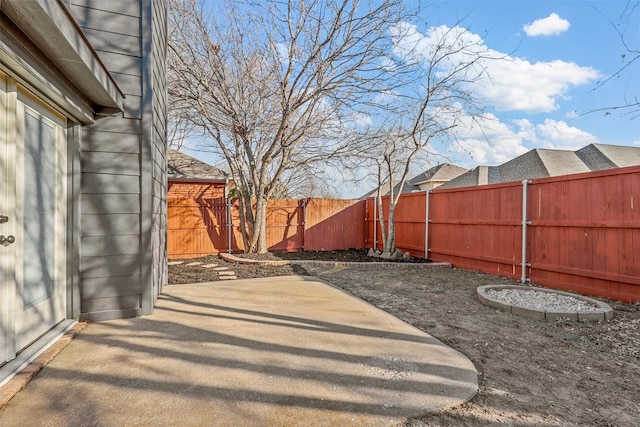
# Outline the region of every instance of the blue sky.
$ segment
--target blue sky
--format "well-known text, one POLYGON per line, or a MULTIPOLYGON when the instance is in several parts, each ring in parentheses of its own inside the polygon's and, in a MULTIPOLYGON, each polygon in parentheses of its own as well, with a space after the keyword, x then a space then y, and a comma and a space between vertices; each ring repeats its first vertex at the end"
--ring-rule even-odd
POLYGON ((490 145, 471 139, 469 150, 474 155, 457 157, 458 162, 467 167, 477 164, 499 164, 525 150, 536 148, 573 149, 591 142, 640 146, 640 118, 621 110, 592 112, 605 107, 622 105, 626 100, 640 95, 640 63, 635 64, 600 87, 598 83, 615 73, 623 64, 621 55, 627 53, 613 24, 624 24, 617 28, 624 33, 626 42, 631 49, 640 49, 640 10, 634 10, 629 19, 627 15, 638 2, 616 1, 442 1, 430 2, 426 8, 428 26, 446 25, 451 27, 458 22, 472 33, 481 37, 488 48, 509 55, 513 60, 507 70, 494 70, 498 86, 505 81, 509 86, 497 91, 498 97, 486 100, 489 111, 494 114, 503 126, 497 126, 490 145), (533 94, 528 101, 520 94, 533 94))
MULTIPOLYGON (((640 146, 640 113, 621 110, 593 111, 624 104, 628 100, 640 96, 640 60, 599 87, 599 83, 615 74, 624 64, 622 55, 626 54, 625 62, 633 58, 633 54, 626 51, 616 27, 622 33, 629 48, 640 52, 640 5, 638 1, 580 1, 576 0, 554 1, 422 1, 424 8, 421 18, 424 23, 416 27, 416 37, 429 41, 429 33, 442 26, 449 28, 458 25, 466 29, 469 37, 480 37, 486 48, 500 55, 508 55, 509 61, 488 65, 495 84, 478 87, 478 93, 483 97, 492 125, 481 135, 472 130, 460 133, 457 143, 437 149, 446 156, 432 159, 432 163, 447 162, 470 168, 480 165, 496 165, 509 160, 533 148, 576 149, 591 143, 640 146)), ((356 197, 374 187, 364 180, 358 185, 340 185, 342 197, 356 197)), ((202 153, 189 153, 213 164, 220 164, 202 153)), ((413 0, 407 0, 410 7, 413 0)))

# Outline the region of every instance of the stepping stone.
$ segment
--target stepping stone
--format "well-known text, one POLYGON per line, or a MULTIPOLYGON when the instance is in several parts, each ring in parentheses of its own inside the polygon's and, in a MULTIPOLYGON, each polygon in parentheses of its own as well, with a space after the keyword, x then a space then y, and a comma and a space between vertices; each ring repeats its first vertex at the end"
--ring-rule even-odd
POLYGON ((178 265, 183 264, 183 261, 172 261, 167 263, 169 264, 167 265, 178 265))
POLYGON ((235 280, 238 278, 234 275, 232 276, 221 276, 220 275, 219 280, 235 280))
POLYGON ((186 266, 197 266, 203 264, 202 262, 192 262, 190 263, 184 265, 186 266))
POLYGON ((235 276, 235 273, 232 271, 218 271, 218 275, 221 276, 235 276))
POLYGON ((203 268, 211 268, 216 267, 219 265, 217 264, 207 264, 200 266, 203 268))

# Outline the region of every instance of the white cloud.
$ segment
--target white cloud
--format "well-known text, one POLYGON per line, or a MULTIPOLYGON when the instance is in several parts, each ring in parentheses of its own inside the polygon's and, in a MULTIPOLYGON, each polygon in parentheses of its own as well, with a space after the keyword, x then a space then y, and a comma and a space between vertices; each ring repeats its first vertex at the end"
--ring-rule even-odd
POLYGON ((597 79, 599 73, 590 67, 582 67, 574 63, 557 60, 549 62, 539 62, 533 63, 516 57, 503 61, 487 62, 487 70, 492 80, 479 89, 482 95, 499 110, 504 111, 520 110, 530 113, 551 112, 558 108, 557 100, 564 97, 570 87, 584 84, 597 79))
POLYGON ((591 134, 574 127, 569 126, 565 121, 557 121, 550 119, 546 119, 544 123, 536 125, 536 131, 538 138, 537 145, 544 148, 576 150, 592 143, 599 143, 598 138, 591 134))
POLYGON ((561 18, 557 13, 551 13, 548 17, 536 20, 531 23, 524 25, 523 29, 527 35, 531 37, 540 36, 545 36, 558 35, 568 30, 570 26, 570 22, 568 20, 561 18))
POLYGON ((558 108, 558 100, 567 97, 567 93, 571 87, 585 84, 600 78, 600 73, 591 67, 584 67, 574 63, 560 60, 532 62, 491 49, 485 45, 480 36, 460 27, 451 28, 443 26, 429 28, 425 34, 421 34, 415 25, 405 24, 396 27, 392 30, 397 38, 397 43, 394 51, 398 57, 405 60, 423 58, 426 62, 433 54, 435 48, 450 45, 458 51, 440 63, 440 72, 444 74, 451 71, 456 65, 478 59, 476 71, 485 70, 488 77, 477 79, 473 83, 469 83, 473 92, 485 102, 500 111, 525 111, 529 113, 551 112, 558 108))
POLYGON ((569 126, 566 122, 547 119, 537 125, 526 119, 513 120, 508 124, 498 121, 496 117, 491 115, 486 115, 481 129, 477 126, 473 127, 463 126, 462 123, 470 123, 468 118, 462 120, 458 131, 458 140, 451 146, 451 150, 463 155, 471 157, 474 161, 470 162, 461 161, 469 167, 477 165, 498 165, 510 160, 524 153, 533 148, 541 148, 571 150, 576 150, 592 143, 599 143, 597 137, 577 128, 569 126))
POLYGON ((485 114, 482 119, 482 123, 478 127, 477 122, 473 127, 471 120, 467 117, 460 121, 460 125, 457 129, 458 138, 451 148, 461 154, 468 154, 473 160, 472 164, 468 164, 468 166, 475 166, 476 164, 489 165, 493 165, 503 163, 528 151, 528 148, 523 145, 526 138, 526 132, 515 131, 504 123, 499 121, 496 117, 490 114, 485 114))

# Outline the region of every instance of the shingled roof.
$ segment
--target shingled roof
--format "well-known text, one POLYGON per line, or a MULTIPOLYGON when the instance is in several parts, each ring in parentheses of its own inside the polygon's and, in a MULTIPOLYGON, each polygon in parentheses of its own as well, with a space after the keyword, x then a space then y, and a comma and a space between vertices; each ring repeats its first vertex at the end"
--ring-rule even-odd
POLYGON ((542 149, 534 149, 499 166, 480 166, 440 186, 441 189, 490 184, 556 176, 630 166, 640 165, 640 147, 619 146, 603 144, 591 144, 577 151, 542 149))
MULTIPOLYGON (((409 193, 422 191, 420 187, 421 184, 432 182, 440 184, 467 172, 467 169, 458 166, 445 163, 433 167, 407 180, 402 189, 401 193, 409 193)), ((373 189, 360 197, 365 198, 376 196, 377 189, 373 189)), ((400 182, 394 182, 394 194, 398 194, 400 187, 400 182)), ((389 195, 388 184, 384 183, 383 186, 383 195, 389 195)))
POLYGON ((185 154, 174 149, 168 147, 168 157, 167 161, 168 165, 168 178, 175 180, 187 180, 214 181, 225 182, 229 175, 217 168, 185 154))
POLYGON ((468 171, 468 169, 446 163, 443 163, 433 167, 411 179, 411 184, 417 185, 429 182, 446 182, 461 175, 462 174, 468 171))

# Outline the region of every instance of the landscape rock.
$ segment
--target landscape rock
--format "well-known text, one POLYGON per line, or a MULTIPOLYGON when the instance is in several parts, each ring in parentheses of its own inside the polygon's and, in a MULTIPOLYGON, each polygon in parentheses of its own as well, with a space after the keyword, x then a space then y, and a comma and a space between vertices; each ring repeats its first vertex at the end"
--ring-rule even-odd
POLYGON ((390 255, 390 259, 398 260, 399 259, 403 259, 404 257, 404 255, 402 251, 398 249, 395 249, 393 253, 390 255))
POLYGON ((389 259, 391 258, 391 254, 388 252, 384 252, 380 254, 380 258, 385 259, 389 259))

